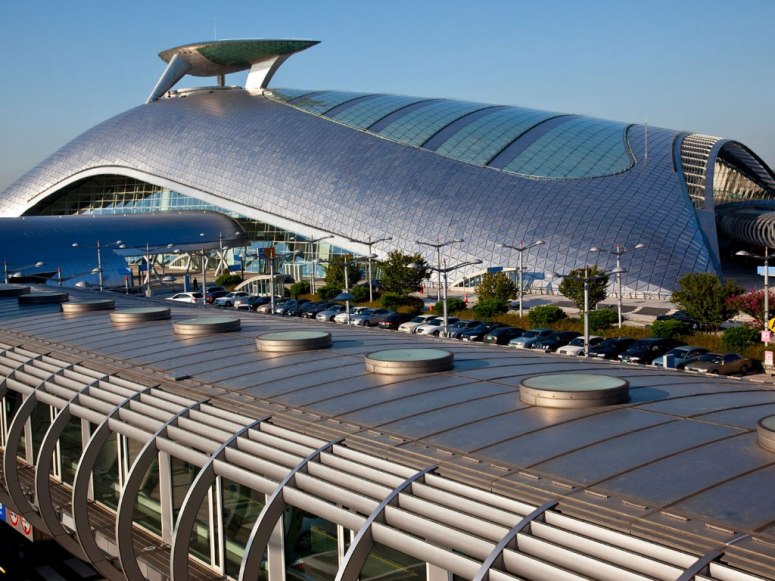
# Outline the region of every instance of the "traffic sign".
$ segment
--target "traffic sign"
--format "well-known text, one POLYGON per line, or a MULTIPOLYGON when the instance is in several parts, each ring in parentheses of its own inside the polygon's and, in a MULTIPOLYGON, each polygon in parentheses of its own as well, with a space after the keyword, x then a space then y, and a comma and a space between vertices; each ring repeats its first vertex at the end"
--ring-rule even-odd
POLYGON ((773 318, 768 321, 768 325, 767 325, 769 330, 775 332, 775 318, 773 318))

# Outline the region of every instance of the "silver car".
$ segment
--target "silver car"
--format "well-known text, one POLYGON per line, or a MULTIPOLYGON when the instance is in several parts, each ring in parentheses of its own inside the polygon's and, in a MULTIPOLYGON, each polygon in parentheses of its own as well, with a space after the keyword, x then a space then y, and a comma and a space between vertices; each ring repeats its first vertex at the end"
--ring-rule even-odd
POLYGON ((447 336, 448 338, 461 339, 461 334, 480 325, 482 321, 476 320, 459 320, 453 324, 449 325, 447 336))
POLYGON ((532 348, 536 342, 547 338, 554 332, 552 329, 532 329, 527 331, 520 336, 513 339, 508 343, 508 346, 514 348, 523 348, 527 349, 532 348))
POLYGON ((329 322, 333 321, 335 316, 345 311, 346 309, 345 305, 336 304, 321 312, 316 315, 315 317, 317 321, 325 322, 329 322))
POLYGON ((394 311, 381 308, 375 309, 368 309, 356 315, 351 316, 349 323, 350 325, 361 326, 374 326, 378 325, 379 321, 383 320, 388 316, 394 313, 394 311))
POLYGON ((349 316, 345 309, 335 316, 333 320, 335 323, 342 324, 348 324, 350 317, 360 314, 368 307, 351 307, 349 316))

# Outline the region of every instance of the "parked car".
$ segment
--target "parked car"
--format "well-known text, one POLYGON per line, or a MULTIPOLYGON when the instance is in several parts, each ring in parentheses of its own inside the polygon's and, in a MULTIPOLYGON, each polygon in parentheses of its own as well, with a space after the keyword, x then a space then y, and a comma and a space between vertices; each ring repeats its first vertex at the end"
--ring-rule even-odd
POLYGON ((615 337, 606 339, 594 347, 589 348, 589 356, 604 359, 617 359, 618 355, 630 348, 635 343, 635 339, 627 337, 615 337))
POLYGON ((656 317, 656 320, 676 320, 681 322, 687 325, 690 329, 695 330, 700 329, 700 323, 695 319, 691 317, 684 311, 680 310, 670 314, 660 315, 656 317))
POLYGON ((224 287, 220 286, 213 286, 208 288, 205 294, 205 299, 208 304, 213 304, 215 299, 226 295, 228 292, 224 287))
POLYGON ((349 324, 349 318, 362 313, 363 311, 368 309, 368 307, 350 307, 349 317, 346 309, 336 315, 333 319, 334 322, 340 324, 349 324))
POLYGON ((349 323, 350 325, 359 326, 375 326, 383 319, 395 311, 380 308, 368 309, 356 315, 351 316, 349 323))
POLYGON ((166 300, 188 303, 202 303, 202 294, 199 292, 180 292, 182 293, 177 293, 172 296, 167 298, 166 300))
POLYGON ((510 340, 520 336, 524 333, 524 329, 505 326, 507 327, 499 327, 492 330, 485 335, 483 342, 490 344, 507 345, 510 340))
POLYGON ((335 303, 326 309, 317 314, 315 317, 316 320, 324 322, 329 322, 333 321, 336 315, 345 311, 346 306, 342 304, 335 303))
POLYGON ((539 328, 541 329, 531 329, 526 331, 521 335, 509 341, 508 346, 516 348, 531 348, 535 342, 546 338, 554 332, 552 329, 539 328))
POLYGON ((398 313, 394 312, 378 323, 378 327, 385 329, 397 330, 400 325, 411 320, 415 316, 408 313, 398 313))
POLYGON ((281 304, 275 306, 274 313, 278 315, 292 316, 300 306, 310 301, 303 299, 288 299, 281 304))
POLYGON ((579 336, 580 333, 573 331, 560 331, 551 333, 548 337, 534 342, 531 347, 532 349, 541 350, 548 353, 556 351, 558 348, 568 344, 573 339, 579 336))
POLYGON ((273 308, 276 309, 280 305, 284 303, 287 299, 275 299, 274 305, 271 304, 271 297, 269 302, 260 306, 255 310, 259 313, 266 314, 272 314, 273 308))
MULTIPOLYGON (((444 317, 440 317, 431 320, 417 327, 415 334, 422 335, 439 336, 443 332, 444 324, 444 317)), ((448 327, 460 320, 456 317, 448 317, 447 324, 448 322, 448 327)))
POLYGON ((214 299, 213 304, 220 307, 229 308, 233 307, 237 299, 243 298, 249 296, 249 293, 242 291, 236 291, 234 292, 230 292, 223 296, 214 299))
POLYGON ((485 336, 494 329, 507 326, 503 323, 493 323, 483 322, 478 326, 463 332, 460 337, 461 340, 469 342, 476 342, 483 341, 485 336))
MULTIPOLYGON (((579 356, 584 354, 584 336, 578 336, 570 341, 567 345, 562 346, 557 349, 556 353, 564 355, 579 356)), ((603 337, 593 335, 589 337, 589 342, 590 350, 604 341, 603 337)))
POLYGON ((299 316, 303 318, 314 319, 317 314, 331 307, 333 303, 329 303, 324 301, 314 301, 304 304, 299 310, 299 316))
POLYGON ((751 360, 736 353, 706 353, 701 355, 696 360, 685 363, 685 370, 690 371, 713 374, 730 375, 738 373, 742 376, 746 375, 748 371, 752 369, 753 365, 751 360))
POLYGON ((411 333, 415 333, 416 328, 434 318, 438 318, 438 315, 424 314, 422 315, 418 315, 409 321, 404 323, 399 326, 398 330, 402 332, 411 333))
POLYGON ((458 320, 457 322, 449 326, 448 330, 447 337, 450 338, 460 339, 462 333, 478 326, 483 323, 478 320, 458 320))
POLYGON ((656 358, 651 362, 652 366, 683 369, 686 363, 710 351, 707 348, 695 346, 679 346, 656 358), (665 365, 665 358, 667 358, 667 365, 665 365))
POLYGON ((673 339, 661 338, 645 338, 637 341, 628 349, 618 355, 618 359, 624 362, 645 364, 666 353, 670 350, 683 344, 673 339))
POLYGON ((262 296, 250 295, 236 300, 234 304, 234 310, 242 310, 255 311, 262 305, 268 304, 271 298, 262 296))

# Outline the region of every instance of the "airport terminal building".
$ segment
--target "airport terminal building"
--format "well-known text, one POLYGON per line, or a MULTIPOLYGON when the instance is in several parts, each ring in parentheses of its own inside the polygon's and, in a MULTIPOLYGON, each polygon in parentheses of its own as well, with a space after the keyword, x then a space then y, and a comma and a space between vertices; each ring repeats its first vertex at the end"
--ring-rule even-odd
MULTIPOLYGON (((224 311, 122 294, 42 286, 0 285, 0 497, 6 520, 31 538, 51 537, 110 579, 358 580, 636 580, 775 581, 775 393, 771 383, 600 361, 284 317, 224 311)), ((661 292, 685 271, 716 271, 722 254, 721 211, 728 206, 726 235, 740 243, 768 245, 767 204, 775 189, 771 170, 741 143, 692 134, 516 108, 391 96, 269 89, 272 73, 289 55, 313 43, 298 41, 227 41, 180 47, 161 54, 169 66, 145 104, 89 130, 27 174, 0 196, 2 216, 171 213, 180 210, 220 210, 230 215, 256 244, 325 239, 329 251, 367 252, 370 240, 392 237, 375 250, 417 251, 415 240, 466 239, 444 250, 448 262, 482 259, 494 265, 516 264, 517 257, 497 245, 546 240, 525 259, 535 278, 591 261, 589 247, 641 242, 650 248, 629 265, 625 284, 640 292, 661 292), (174 91, 174 84, 186 74, 219 77, 217 87, 174 91), (226 87, 223 74, 251 69, 245 89, 226 87)), ((177 230, 192 245, 200 228, 232 230, 234 223, 207 213, 194 229, 178 219, 177 230)))
POLYGON ((470 266, 455 273, 458 278, 474 277, 489 265, 513 271, 520 260, 517 252, 504 247, 546 241, 523 256, 528 282, 551 289, 554 276, 590 263, 612 268, 614 257, 590 252, 591 247, 610 248, 646 244, 647 250, 624 259, 623 285, 628 292, 669 294, 682 274, 701 271, 721 272, 721 260, 740 245, 771 246, 770 210, 775 193, 774 173, 749 148, 736 141, 687 132, 516 107, 396 95, 272 88, 268 85, 278 66, 292 54, 317 43, 310 41, 223 41, 182 46, 160 53, 168 66, 146 103, 95 126, 55 153, 0 194, 0 216, 167 212, 208 209, 223 212, 239 220, 254 246, 277 245, 279 251, 302 250, 287 272, 299 280, 312 274, 314 258, 340 252, 383 254, 392 249, 413 253, 421 249, 415 241, 465 240, 443 249, 447 265, 482 259, 483 267, 470 266), (218 85, 186 89, 173 88, 183 76, 217 77, 218 85), (249 69, 245 88, 226 86, 225 74, 249 69), (390 238, 372 247, 370 241, 390 238))

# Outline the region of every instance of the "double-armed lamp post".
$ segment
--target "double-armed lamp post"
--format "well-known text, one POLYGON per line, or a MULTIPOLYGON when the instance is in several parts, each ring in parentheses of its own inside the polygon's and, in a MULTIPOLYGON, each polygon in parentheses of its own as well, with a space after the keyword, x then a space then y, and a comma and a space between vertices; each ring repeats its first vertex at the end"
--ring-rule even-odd
POLYGON ((392 236, 378 239, 372 239, 370 235, 366 241, 352 238, 350 240, 351 242, 355 242, 367 245, 369 254, 368 263, 368 274, 369 296, 369 301, 373 302, 373 290, 372 286, 373 282, 372 273, 372 257, 377 257, 373 252, 373 245, 383 242, 392 240, 392 236))
MULTIPOLYGON (((22 273, 22 271, 32 268, 39 268, 45 265, 44 261, 39 261, 32 264, 26 265, 19 267, 12 268, 13 272, 12 277, 20 276, 22 273)), ((4 270, 4 280, 5 284, 9 284, 9 271, 8 262, 4 260, 3 264, 4 270)))
MULTIPOLYGON (((477 259, 472 261, 468 261, 451 266, 447 266, 445 261, 436 267, 427 265, 427 268, 438 273, 440 277, 443 277, 443 284, 440 289, 443 290, 443 320, 443 336, 448 336, 448 275, 449 273, 467 266, 482 264, 483 260, 477 259)), ((411 268, 421 268, 425 266, 417 263, 411 263, 407 266, 411 268)))
MULTIPOLYGON (((436 263, 440 268, 442 263, 441 254, 441 249, 444 247, 452 244, 464 242, 464 239, 460 238, 461 239, 454 239, 441 242, 438 241, 434 243, 424 241, 416 240, 416 244, 430 247, 436 250, 437 259, 436 263)), ((438 284, 437 301, 442 300, 441 295, 441 271, 434 269, 432 270, 437 270, 438 274, 438 284)))
POLYGON ((523 273, 526 268, 523 262, 523 254, 531 248, 542 245, 546 242, 543 240, 538 240, 528 244, 522 241, 520 246, 515 246, 503 244, 499 244, 503 248, 517 251, 519 254, 518 279, 519 316, 523 317, 523 298, 524 294, 523 273))
POLYGON ((647 247, 642 243, 637 243, 633 248, 628 248, 617 243, 613 249, 608 249, 597 247, 590 248, 590 252, 605 252, 615 256, 616 258, 616 266, 615 270, 610 272, 620 271, 617 274, 617 293, 618 315, 618 327, 621 328, 623 324, 623 318, 622 313, 623 309, 622 282, 621 273, 627 272, 621 269, 621 264, 620 260, 622 255, 647 247))
POLYGON ((606 278, 611 274, 621 275, 627 272, 619 267, 607 272, 599 272, 596 274, 589 274, 590 267, 586 266, 584 268, 583 275, 578 275, 564 274, 566 275, 554 274, 560 278, 569 278, 583 282, 583 286, 584 310, 583 314, 584 332, 584 356, 588 358, 590 332, 589 323, 589 288, 590 282, 606 278))

